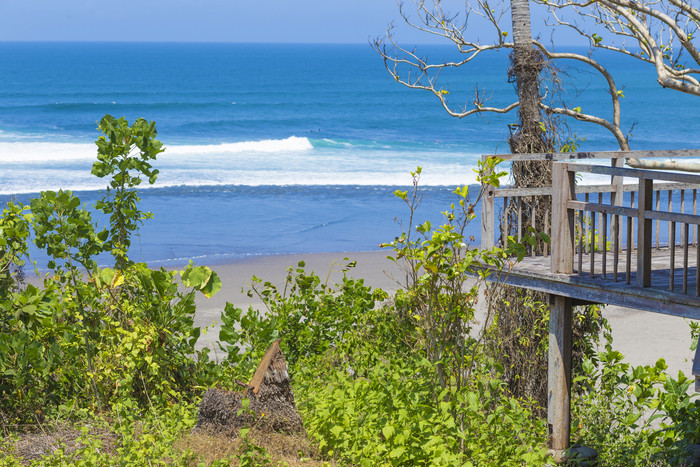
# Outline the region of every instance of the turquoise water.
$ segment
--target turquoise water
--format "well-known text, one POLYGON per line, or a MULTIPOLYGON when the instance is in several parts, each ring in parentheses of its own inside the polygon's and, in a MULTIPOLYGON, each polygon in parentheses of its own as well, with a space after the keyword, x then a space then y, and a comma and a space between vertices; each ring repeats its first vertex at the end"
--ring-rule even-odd
MULTIPOLYGON (((475 162, 481 154, 507 152, 508 124, 515 122, 516 114, 456 119, 448 117, 431 94, 405 89, 389 77, 379 56, 366 45, 30 43, 0 43, 0 202, 13 197, 26 201, 41 190, 76 189, 87 204, 93 204, 105 182, 89 174, 95 156, 96 122, 105 114, 155 120, 166 150, 155 165, 162 171, 155 188, 142 190, 144 207, 156 213, 134 245, 133 256, 146 261, 179 262, 198 256, 204 263, 258 254, 372 249, 399 233, 395 218, 406 214, 390 192, 410 183, 409 171, 420 165, 424 169, 423 184, 429 187, 421 216, 438 219, 456 185, 473 183, 475 162)), ((651 69, 633 61, 601 56, 624 89, 623 116, 625 129, 633 126, 633 149, 699 147, 695 98, 657 87, 651 69)), ((509 104, 515 96, 506 76, 507 56, 502 53, 478 60, 471 69, 441 76, 453 102, 471 102, 475 87, 492 97, 491 105, 509 104)), ((603 82, 594 75, 564 67, 561 77, 576 84, 563 94, 573 107, 609 115, 603 82)), ((600 129, 575 123, 570 127, 581 138, 584 150, 617 149, 613 139, 600 129)), ((455 58, 451 47, 427 46, 420 50, 434 59, 455 58)))

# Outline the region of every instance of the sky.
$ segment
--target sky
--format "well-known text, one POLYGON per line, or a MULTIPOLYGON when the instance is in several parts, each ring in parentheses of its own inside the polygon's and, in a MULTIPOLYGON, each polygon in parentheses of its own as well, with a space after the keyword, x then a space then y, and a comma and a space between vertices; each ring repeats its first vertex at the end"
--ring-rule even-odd
POLYGON ((158 41, 235 42, 311 42, 334 43, 366 43, 370 37, 381 35, 392 20, 399 17, 397 5, 394 0, 122 0, 118 1, 98 0, 0 0, 0 40, 7 41, 84 41, 158 41))
MULTIPOLYGON (((397 27, 397 36, 405 43, 441 43, 446 41, 404 26, 395 0, 118 0, 0 0, 0 41, 144 41, 306 43, 366 43, 370 39, 382 35, 392 20, 397 27)), ((442 0, 448 11, 463 11, 464 3, 460 0, 442 0)), ((485 40, 490 37, 490 31, 484 27, 475 26, 474 35, 485 40)))

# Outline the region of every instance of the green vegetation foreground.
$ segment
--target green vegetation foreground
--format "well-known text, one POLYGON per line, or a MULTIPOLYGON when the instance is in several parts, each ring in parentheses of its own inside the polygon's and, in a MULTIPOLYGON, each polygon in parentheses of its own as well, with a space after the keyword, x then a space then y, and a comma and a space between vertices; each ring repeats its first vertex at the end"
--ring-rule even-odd
MULTIPOLYGON (((455 202, 444 213, 444 224, 435 228, 427 222, 408 228, 386 246, 405 273, 405 282, 393 297, 349 278, 331 285, 300 264, 289 271, 282 289, 255 277, 250 292, 261 298, 267 309, 244 311, 228 304, 222 312, 219 344, 227 357, 220 362, 211 361, 208 349, 195 349, 201 330, 194 326, 195 292, 211 296, 222 287, 217 274, 207 267, 190 265, 180 271, 154 270, 127 257, 132 236, 151 214, 140 211, 137 187, 144 179, 153 184, 159 174, 150 164, 163 149, 156 137, 155 123, 139 119, 132 125, 108 115, 99 122, 98 157, 92 174, 109 178, 109 187, 94 209, 109 218, 109 226, 99 230, 88 209, 70 191, 44 192, 28 206, 8 202, 0 219, 0 410, 2 465, 122 465, 163 464, 257 465, 329 462, 338 465, 539 465, 546 463, 546 421, 541 418, 542 408, 528 398, 515 398, 507 390, 498 338, 498 316, 487 316, 485 327, 475 322, 476 302, 494 296, 491 289, 478 293, 485 280, 478 267, 483 261, 499 265, 525 253, 525 245, 511 240, 506 247, 486 251, 470 248, 464 234, 466 225, 474 219, 474 206, 465 187, 455 189, 455 202), (232 448, 215 450, 231 440, 212 440, 203 433, 192 433, 201 394, 208 386, 234 390, 236 380, 248 381, 265 349, 278 337, 287 360, 296 398, 310 441, 256 432, 255 426, 242 430, 232 448), (30 239, 52 259, 41 289, 22 282, 30 239), (47 430, 74 434, 38 455, 27 457, 17 441, 47 430), (114 257, 114 268, 97 268, 94 258, 105 251, 114 257), (272 452, 279 445, 293 446, 291 455, 272 452)), ((630 368, 609 344, 597 353, 598 328, 579 339, 582 358, 577 362, 573 408, 575 441, 597 449, 604 465, 681 465, 688 459, 687 446, 700 442, 698 402, 687 395, 690 382, 680 373, 677 380, 665 374, 662 359, 653 367, 630 368)), ((520 346, 547 354, 547 305, 531 303, 543 319, 530 329, 517 327, 520 346)), ((420 169, 413 173, 413 190, 394 194, 409 207, 409 227, 420 198, 420 169)), ((481 168, 483 183, 497 184, 496 159, 481 168)), ((579 312, 578 320, 601 320, 597 308, 579 312)))

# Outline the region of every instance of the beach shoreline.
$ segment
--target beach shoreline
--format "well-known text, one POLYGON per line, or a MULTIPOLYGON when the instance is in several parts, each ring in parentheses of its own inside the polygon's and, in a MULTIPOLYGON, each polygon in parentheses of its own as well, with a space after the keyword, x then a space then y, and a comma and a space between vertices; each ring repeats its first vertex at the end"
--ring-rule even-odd
MULTIPOLYGON (((239 258, 216 264, 208 264, 219 276, 222 282, 222 289, 210 299, 201 294, 196 294, 196 306, 195 325, 203 329, 197 348, 209 347, 212 351, 212 357, 217 358, 218 329, 221 314, 227 302, 246 311, 250 306, 263 312, 266 306, 256 297, 247 295, 253 276, 283 288, 289 267, 297 268, 300 261, 304 261, 306 273, 314 272, 324 281, 334 285, 341 281, 344 273, 350 278, 363 280, 365 285, 375 288, 380 288, 392 295, 401 286, 403 274, 398 264, 386 258, 393 252, 387 250, 258 255, 239 258), (345 265, 354 261, 356 265, 343 271, 345 265)), ((694 352, 690 350, 690 327, 684 318, 614 306, 607 306, 601 311, 612 327, 613 349, 620 351, 630 365, 654 365, 659 358, 664 358, 668 367, 667 373, 676 379, 679 370, 690 378, 694 352)), ((39 285, 42 281, 31 273, 26 279, 28 283, 39 285)), ((167 269, 176 271, 188 263, 170 264, 167 269)), ((195 265, 203 265, 194 260, 195 265)))
MULTIPOLYGON (((293 254, 256 256, 212 266, 222 280, 222 290, 210 299, 198 293, 195 325, 211 328, 203 334, 198 345, 214 348, 218 333, 217 324, 220 320, 220 315, 227 302, 246 311, 250 305, 262 311, 265 306, 255 297, 246 296, 253 275, 278 286, 283 286, 288 267, 297 267, 298 261, 305 261, 306 272, 315 271, 323 281, 328 277, 328 283, 335 284, 343 279, 342 265, 355 260, 357 265, 346 271, 347 276, 356 279, 363 279, 365 284, 374 288, 380 288, 392 294, 399 288, 402 276, 400 266, 385 257, 391 254, 391 250, 375 251, 293 254)), ((678 317, 614 306, 605 306, 602 313, 611 325, 613 340, 613 349, 620 351, 631 365, 654 365, 659 358, 665 358, 669 375, 676 378, 680 370, 690 378, 694 352, 690 350, 690 329, 686 319, 678 317)))

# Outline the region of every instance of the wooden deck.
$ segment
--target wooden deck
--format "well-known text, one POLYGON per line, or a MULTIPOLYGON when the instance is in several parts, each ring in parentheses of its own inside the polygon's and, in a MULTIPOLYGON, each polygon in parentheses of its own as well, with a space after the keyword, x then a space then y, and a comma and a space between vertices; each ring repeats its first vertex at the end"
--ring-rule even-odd
MULTIPOLYGON (((629 282, 624 268, 617 273, 617 280, 614 280, 614 261, 611 254, 607 254, 606 277, 602 275, 603 268, 601 254, 595 255, 593 277, 590 273, 590 254, 583 255, 584 268, 580 275, 576 264, 574 268, 574 274, 556 274, 551 272, 551 256, 545 257, 541 256, 524 258, 520 263, 512 262, 510 270, 501 272, 497 279, 507 284, 552 294, 570 297, 583 302, 608 304, 700 320, 700 298, 696 292, 697 266, 688 266, 684 282, 684 267, 674 267, 674 290, 670 291, 670 248, 655 250, 652 261, 651 287, 640 288, 636 285, 637 275, 635 270, 630 271, 629 282)), ((696 259, 697 247, 689 246, 688 256, 696 259)), ((682 262, 683 252, 676 249, 676 262, 682 262)), ((630 260, 632 264, 637 264, 636 252, 632 252, 630 260)), ((621 260, 626 260, 624 251, 620 256, 621 260)))
MULTIPOLYGON (((511 231, 518 240, 526 228, 535 228, 534 219, 531 226, 522 224, 523 213, 532 209, 531 220, 536 217, 537 197, 549 197, 552 209, 545 214, 545 229, 552 242, 537 247, 537 256, 529 256, 500 274, 500 280, 508 284, 586 302, 604 303, 700 320, 700 278, 697 273, 700 258, 697 244, 700 239, 700 218, 697 201, 700 193, 700 175, 694 174, 622 168, 619 163, 607 166, 555 161, 552 168, 553 182, 551 187, 520 189, 505 188, 487 189, 482 208, 482 248, 493 247, 497 224, 506 220, 496 210, 495 199, 501 199, 500 206, 515 202, 517 224, 511 231), (612 176, 611 185, 577 186, 575 174, 584 172, 612 176), (625 186, 624 179, 634 182, 625 186)), ((586 153, 574 155, 577 160, 599 156, 586 153)))
MULTIPOLYGON (((497 232, 502 245, 515 244, 527 231, 544 232, 546 236, 529 238, 524 248, 531 255, 500 270, 492 269, 491 279, 526 289, 549 293, 548 405, 548 446, 557 461, 565 460, 570 443, 571 361, 573 305, 588 303, 603 303, 700 320, 700 286, 699 265, 700 217, 697 203, 700 192, 700 175, 695 174, 623 168, 623 157, 651 158, 686 157, 700 158, 700 151, 665 151, 667 152, 543 154, 497 156, 504 160, 552 160, 552 187, 512 188, 484 187, 481 210, 481 247, 488 250, 496 246, 497 232), (585 187, 576 186, 579 172, 611 176, 611 184, 585 187), (611 158, 610 167, 568 161, 611 158), (632 180, 633 184, 625 185, 625 180, 632 180), (506 228, 497 230, 499 223, 506 228)), ((696 390, 700 392, 700 345, 691 371, 696 377, 696 390)))

